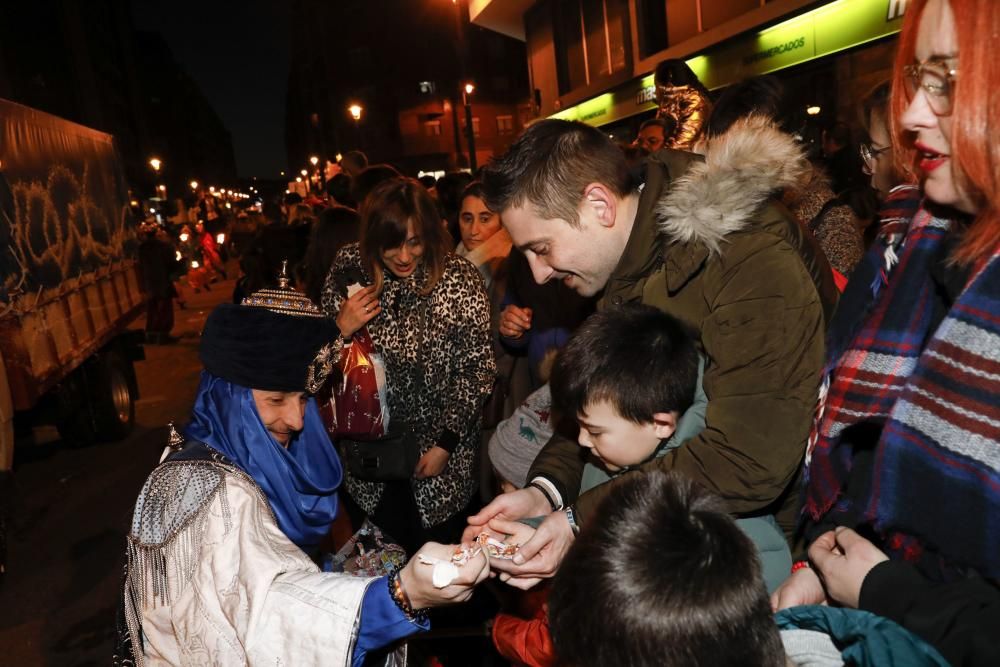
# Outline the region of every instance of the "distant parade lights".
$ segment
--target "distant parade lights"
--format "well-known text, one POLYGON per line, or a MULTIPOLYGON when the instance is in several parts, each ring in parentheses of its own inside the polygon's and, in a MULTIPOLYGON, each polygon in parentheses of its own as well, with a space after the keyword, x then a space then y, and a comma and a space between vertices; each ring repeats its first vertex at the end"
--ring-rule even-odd
POLYGON ((314 155, 309 158, 309 162, 314 166, 312 167, 316 167, 319 161, 318 157, 314 155))

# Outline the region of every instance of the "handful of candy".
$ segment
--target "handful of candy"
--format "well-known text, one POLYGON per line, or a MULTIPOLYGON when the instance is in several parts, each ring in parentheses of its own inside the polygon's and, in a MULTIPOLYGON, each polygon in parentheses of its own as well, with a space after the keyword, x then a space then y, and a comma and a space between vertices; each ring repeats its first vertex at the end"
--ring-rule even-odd
POLYGON ((515 544, 508 544, 491 537, 485 532, 476 537, 476 547, 468 547, 460 546, 455 548, 450 559, 444 560, 419 554, 417 554, 418 561, 422 564, 433 566, 432 577, 432 583, 437 588, 443 588, 451 584, 460 574, 458 568, 464 565, 481 552, 485 552, 490 557, 508 560, 513 558, 520 545, 515 544))

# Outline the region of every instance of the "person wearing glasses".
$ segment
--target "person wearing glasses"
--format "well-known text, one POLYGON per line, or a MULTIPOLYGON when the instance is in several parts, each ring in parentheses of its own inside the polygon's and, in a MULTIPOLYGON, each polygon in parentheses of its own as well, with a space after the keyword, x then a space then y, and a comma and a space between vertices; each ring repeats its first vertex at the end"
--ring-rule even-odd
POLYGON ((842 344, 829 345, 827 375, 807 454, 803 531, 810 559, 794 565, 792 575, 771 598, 774 608, 830 602, 888 617, 932 644, 954 665, 1000 665, 1000 587, 1000 345, 1000 158, 996 124, 1000 114, 1000 64, 984 34, 1000 34, 1000 8, 994 0, 916 0, 908 6, 893 79, 890 120, 895 158, 918 174, 925 199, 911 218, 891 281, 883 285, 857 332, 842 344))
POLYGON ((634 145, 643 149, 650 154, 654 153, 664 147, 667 138, 671 136, 676 125, 676 121, 672 118, 668 117, 648 119, 641 124, 638 134, 635 140, 634 145))

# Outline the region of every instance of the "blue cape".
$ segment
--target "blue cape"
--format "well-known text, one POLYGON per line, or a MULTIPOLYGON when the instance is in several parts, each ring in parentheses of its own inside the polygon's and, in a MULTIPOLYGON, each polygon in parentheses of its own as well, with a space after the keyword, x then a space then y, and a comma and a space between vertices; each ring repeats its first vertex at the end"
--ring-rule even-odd
POLYGON ((326 535, 338 509, 337 491, 343 476, 340 461, 324 427, 314 398, 309 398, 305 413, 303 430, 293 437, 287 450, 279 444, 266 429, 256 410, 251 390, 203 371, 190 422, 184 430, 189 438, 201 441, 225 455, 230 461, 252 477, 265 494, 281 529, 290 540, 305 551, 315 548, 326 535))

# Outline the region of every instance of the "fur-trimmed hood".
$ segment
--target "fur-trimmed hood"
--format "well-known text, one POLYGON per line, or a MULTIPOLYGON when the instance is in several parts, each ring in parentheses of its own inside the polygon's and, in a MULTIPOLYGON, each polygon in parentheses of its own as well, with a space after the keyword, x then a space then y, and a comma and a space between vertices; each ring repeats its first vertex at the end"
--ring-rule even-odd
POLYGON ((754 215, 771 195, 787 188, 799 189, 811 178, 812 169, 803 150, 792 136, 779 130, 771 120, 760 116, 752 116, 737 122, 724 134, 710 141, 704 161, 692 165, 685 174, 677 179, 654 209, 658 227, 667 244, 701 242, 712 253, 719 253, 721 244, 728 235, 746 228, 752 221, 754 215))

